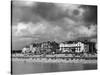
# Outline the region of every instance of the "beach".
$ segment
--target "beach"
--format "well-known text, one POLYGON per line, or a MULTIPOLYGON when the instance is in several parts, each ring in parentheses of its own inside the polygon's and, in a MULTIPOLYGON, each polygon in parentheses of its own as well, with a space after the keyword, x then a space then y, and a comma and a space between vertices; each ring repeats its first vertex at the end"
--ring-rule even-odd
POLYGON ((29 55, 31 56, 27 55, 29 56, 24 56, 21 54, 19 55, 13 55, 12 57, 12 61, 13 61, 17 62, 15 61, 20 62, 26 62, 39 63, 84 63, 82 64, 87 63, 97 63, 97 56, 96 55, 92 55, 83 57, 77 56, 74 57, 71 55, 70 54, 66 56, 65 54, 61 54, 51 55, 44 55, 46 56, 40 55, 29 55))
POLYGON ((95 60, 88 59, 90 60, 82 59, 70 59, 66 60, 68 59, 63 59, 59 58, 53 59, 49 58, 51 59, 44 58, 40 59, 41 58, 31 59, 33 58, 23 59, 13 58, 13 60, 12 58, 13 62, 26 62, 39 63, 84 63, 82 64, 88 63, 86 64, 91 63, 97 63, 97 60, 93 59, 95 60))

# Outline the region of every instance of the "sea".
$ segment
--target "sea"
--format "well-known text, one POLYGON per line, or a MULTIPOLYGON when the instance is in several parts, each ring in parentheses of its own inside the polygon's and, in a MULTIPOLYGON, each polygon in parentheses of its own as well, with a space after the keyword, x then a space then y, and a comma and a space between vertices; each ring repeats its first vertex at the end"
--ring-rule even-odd
POLYGON ((75 63, 34 63, 20 62, 12 62, 12 66, 11 70, 13 75, 16 74, 28 74, 41 73, 56 72, 63 72, 67 71, 65 72, 70 71, 74 71, 89 70, 96 70, 97 68, 97 64, 81 64, 77 63, 79 64, 75 63))

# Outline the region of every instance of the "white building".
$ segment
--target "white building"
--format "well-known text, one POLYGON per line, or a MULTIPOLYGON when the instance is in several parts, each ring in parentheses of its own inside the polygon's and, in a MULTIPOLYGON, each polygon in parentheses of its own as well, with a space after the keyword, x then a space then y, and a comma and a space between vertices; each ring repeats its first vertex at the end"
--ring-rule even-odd
POLYGON ((30 50, 33 54, 37 49, 37 47, 33 47, 33 44, 30 44, 30 50))
POLYGON ((25 47, 22 49, 22 53, 27 53, 32 52, 33 54, 36 50, 36 47, 33 47, 32 43, 31 45, 30 43, 29 47, 25 47))
POLYGON ((22 50, 22 53, 26 53, 29 52, 30 49, 26 47, 25 46, 22 50))
POLYGON ((76 42, 78 43, 70 43, 72 44, 64 43, 60 43, 59 47, 60 45, 60 51, 65 52, 72 52, 73 50, 78 53, 79 52, 84 52, 85 51, 84 46, 85 45, 81 42, 76 42))

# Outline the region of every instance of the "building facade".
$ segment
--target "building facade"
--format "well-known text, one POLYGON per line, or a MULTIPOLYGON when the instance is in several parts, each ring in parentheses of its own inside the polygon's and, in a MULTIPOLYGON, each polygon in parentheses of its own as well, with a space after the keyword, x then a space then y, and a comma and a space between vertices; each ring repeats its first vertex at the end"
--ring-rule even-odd
POLYGON ((76 53, 84 52, 85 51, 84 47, 84 43, 80 42, 74 42, 70 43, 64 42, 59 44, 60 50, 60 51, 65 52, 78 52, 76 53))
POLYGON ((30 52, 30 48, 27 46, 22 49, 22 53, 25 53, 23 54, 28 53, 30 52))
POLYGON ((47 41, 48 42, 37 43, 33 43, 28 46, 27 46, 22 49, 22 53, 27 53, 42 54, 47 54, 56 53, 60 54, 58 53, 63 53, 68 52, 66 53, 70 52, 69 53, 71 52, 72 53, 83 53, 81 52, 88 53, 96 53, 97 51, 95 47, 96 44, 92 42, 84 41, 71 41, 59 43, 59 44, 54 41, 53 42, 47 41))
POLYGON ((52 46, 50 41, 46 41, 48 42, 42 42, 41 45, 41 50, 40 48, 41 52, 42 53, 50 53, 52 50, 52 46))

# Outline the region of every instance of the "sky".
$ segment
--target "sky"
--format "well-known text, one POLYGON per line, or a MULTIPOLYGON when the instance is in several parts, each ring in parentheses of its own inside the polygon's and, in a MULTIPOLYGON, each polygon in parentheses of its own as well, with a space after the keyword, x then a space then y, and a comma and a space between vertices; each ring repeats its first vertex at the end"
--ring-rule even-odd
POLYGON ((64 41, 84 39, 88 39, 94 42, 98 41, 97 40, 97 6, 87 5, 72 4, 62 3, 52 3, 42 2, 26 1, 21 1, 16 0, 12 1, 12 26, 11 24, 12 30, 12 49, 15 50, 21 49, 25 46, 33 42, 37 42, 50 41, 54 41, 59 42, 64 41))

